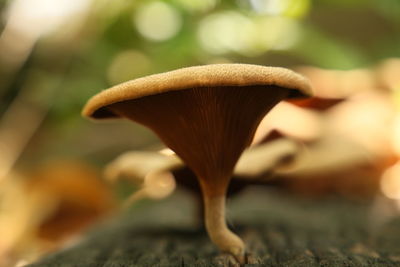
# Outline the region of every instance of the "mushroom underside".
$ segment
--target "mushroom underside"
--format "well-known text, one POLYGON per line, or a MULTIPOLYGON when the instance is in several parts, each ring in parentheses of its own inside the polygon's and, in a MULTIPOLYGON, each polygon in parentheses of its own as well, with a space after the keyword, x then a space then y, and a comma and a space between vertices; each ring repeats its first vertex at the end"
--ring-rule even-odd
POLYGON ((189 89, 158 94, 112 104, 102 108, 120 117, 124 117, 142 124, 152 129, 168 147, 172 149, 189 167, 196 174, 203 193, 205 208, 206 227, 212 241, 222 250, 233 254, 241 263, 244 258, 244 246, 242 241, 227 228, 225 220, 225 195, 235 165, 242 152, 250 143, 259 123, 266 113, 281 100, 289 96, 291 90, 274 86, 249 86, 243 87, 226 86, 222 87, 205 87, 189 89))

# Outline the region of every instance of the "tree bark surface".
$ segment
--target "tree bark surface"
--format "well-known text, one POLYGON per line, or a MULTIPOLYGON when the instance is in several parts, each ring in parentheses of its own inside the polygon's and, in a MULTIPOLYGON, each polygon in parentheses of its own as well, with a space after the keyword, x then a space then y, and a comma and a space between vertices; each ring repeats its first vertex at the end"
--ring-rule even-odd
MULTIPOLYGON (((239 196, 227 201, 227 214, 229 227, 242 238, 251 254, 249 258, 251 262, 248 266, 400 266, 400 217, 395 217, 377 228, 371 228, 370 204, 366 203, 356 203, 333 197, 321 200, 303 199, 264 189, 254 188, 245 191, 239 196)), ((229 266, 229 258, 219 255, 217 248, 211 243, 205 231, 195 219, 196 212, 195 201, 186 193, 178 192, 167 200, 156 202, 144 201, 131 208, 128 212, 115 217, 91 230, 85 239, 72 247, 47 256, 31 266, 67 267, 71 266, 90 267, 105 266, 109 267, 124 266, 229 266)))

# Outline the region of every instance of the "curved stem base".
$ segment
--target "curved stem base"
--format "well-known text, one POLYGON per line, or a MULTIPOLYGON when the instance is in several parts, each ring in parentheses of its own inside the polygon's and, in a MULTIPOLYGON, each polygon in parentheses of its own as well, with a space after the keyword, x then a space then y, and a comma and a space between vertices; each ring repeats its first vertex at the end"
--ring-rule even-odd
POLYGON ((243 240, 227 228, 225 217, 225 195, 215 196, 210 196, 204 195, 205 213, 205 223, 207 231, 213 243, 216 244, 221 251, 229 253, 235 257, 237 261, 241 264, 245 264, 245 246, 243 240))

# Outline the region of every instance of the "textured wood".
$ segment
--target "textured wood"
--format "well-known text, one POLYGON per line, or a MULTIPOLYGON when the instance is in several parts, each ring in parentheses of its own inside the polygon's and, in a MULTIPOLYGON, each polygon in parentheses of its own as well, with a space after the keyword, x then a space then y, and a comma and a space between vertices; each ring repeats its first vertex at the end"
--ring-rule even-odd
MULTIPOLYGON (((244 192, 238 197, 228 202, 228 216, 232 229, 244 239, 251 254, 249 266, 400 266, 400 218, 395 218, 375 231, 369 231, 369 205, 351 203, 335 198, 320 201, 299 199, 263 189, 252 189, 244 192)), ((228 259, 219 255, 202 228, 197 226, 194 219, 195 209, 191 196, 179 192, 169 199, 162 202, 143 202, 132 208, 129 213, 120 216, 92 231, 84 241, 75 246, 47 257, 32 266, 203 266, 227 266, 228 259)))

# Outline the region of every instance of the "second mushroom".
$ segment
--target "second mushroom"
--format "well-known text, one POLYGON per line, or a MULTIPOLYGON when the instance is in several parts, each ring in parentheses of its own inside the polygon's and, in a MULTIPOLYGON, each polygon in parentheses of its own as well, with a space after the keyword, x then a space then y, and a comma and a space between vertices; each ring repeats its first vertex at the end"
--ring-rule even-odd
POLYGON ((229 253, 235 257, 239 263, 245 263, 245 246, 242 240, 227 227, 225 216, 225 207, 226 193, 235 165, 243 151, 251 142, 257 126, 266 113, 279 102, 284 99, 305 97, 311 93, 310 85, 306 79, 290 70, 282 68, 242 64, 218 64, 185 68, 132 80, 103 91, 90 99, 83 110, 83 116, 99 119, 123 117, 140 123, 152 129, 166 145, 178 155, 197 176, 203 194, 205 211, 205 223, 209 236, 221 251, 229 253))

